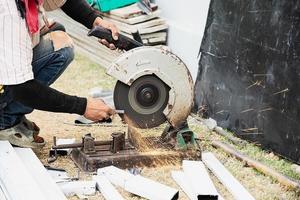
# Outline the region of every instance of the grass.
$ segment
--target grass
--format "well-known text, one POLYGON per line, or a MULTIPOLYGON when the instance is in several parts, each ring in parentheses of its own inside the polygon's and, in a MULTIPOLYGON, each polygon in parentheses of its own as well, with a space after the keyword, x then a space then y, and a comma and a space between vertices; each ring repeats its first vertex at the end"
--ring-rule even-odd
MULTIPOLYGON (((262 149, 258 146, 252 143, 246 142, 245 141, 245 146, 240 146, 234 145, 236 149, 240 151, 244 154, 258 161, 283 174, 295 180, 300 181, 300 174, 297 173, 292 167, 293 163, 279 156, 278 156, 271 151, 262 149)), ((231 132, 227 131, 227 133, 233 135, 231 136, 235 136, 231 132)), ((230 141, 226 139, 223 139, 227 142, 230 143, 230 141)))

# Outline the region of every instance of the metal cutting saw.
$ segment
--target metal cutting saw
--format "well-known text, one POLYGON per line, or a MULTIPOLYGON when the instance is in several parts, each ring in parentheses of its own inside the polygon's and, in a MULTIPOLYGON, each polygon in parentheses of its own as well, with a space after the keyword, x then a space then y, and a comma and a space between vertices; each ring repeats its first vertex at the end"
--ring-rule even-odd
POLYGON ((151 128, 156 127, 167 121, 168 121, 173 128, 181 127, 185 122, 191 111, 193 105, 194 91, 194 84, 190 73, 185 63, 165 46, 153 47, 144 46, 142 43, 120 34, 119 39, 115 41, 112 37, 110 30, 100 27, 96 27, 89 32, 89 36, 105 39, 109 42, 114 44, 117 48, 126 50, 107 67, 107 74, 118 80, 114 89, 114 100, 115 108, 119 110, 124 110, 126 114, 120 114, 121 118, 127 123, 139 128, 151 128))

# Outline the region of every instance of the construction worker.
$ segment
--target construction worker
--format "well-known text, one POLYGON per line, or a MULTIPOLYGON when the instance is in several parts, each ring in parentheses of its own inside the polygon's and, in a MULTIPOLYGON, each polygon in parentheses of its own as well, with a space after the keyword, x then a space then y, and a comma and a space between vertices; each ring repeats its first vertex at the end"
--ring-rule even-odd
MULTIPOLYGON (((22 147, 38 148, 44 146, 45 142, 43 138, 39 136, 39 128, 35 123, 26 119, 25 115, 36 109, 53 112, 71 113, 83 115, 88 119, 95 121, 106 119, 114 114, 114 110, 98 99, 89 99, 65 94, 49 87, 64 71, 74 58, 73 45, 71 38, 66 34, 63 26, 57 23, 51 23, 46 19, 45 10, 49 11, 61 8, 70 17, 90 29, 95 26, 101 26, 111 30, 114 39, 118 40, 118 31, 115 25, 102 19, 97 11, 87 4, 85 0, 1 0, 0 3, 0 106, 0 140, 8 140, 11 144, 22 147)), ((101 43, 112 49, 115 48, 113 44, 109 44, 106 40, 100 40, 101 43)))

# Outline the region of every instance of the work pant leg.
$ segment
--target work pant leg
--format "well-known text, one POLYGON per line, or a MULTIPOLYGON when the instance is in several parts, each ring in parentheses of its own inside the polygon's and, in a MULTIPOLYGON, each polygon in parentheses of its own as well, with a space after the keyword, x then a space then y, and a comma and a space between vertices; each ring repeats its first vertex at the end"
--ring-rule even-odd
MULTIPOLYGON (((73 45, 71 40, 63 31, 57 30, 51 30, 53 31, 41 37, 40 43, 33 49, 33 58, 32 65, 34 74, 34 78, 40 82, 45 85, 51 85, 64 71, 71 62, 74 57, 73 45)), ((24 115, 32 112, 33 109, 25 106, 18 102, 13 100, 11 97, 9 89, 4 89, 4 93, 0 97, 0 104, 2 107, 0 111, 0 130, 3 129, 9 128, 19 123, 24 115)))

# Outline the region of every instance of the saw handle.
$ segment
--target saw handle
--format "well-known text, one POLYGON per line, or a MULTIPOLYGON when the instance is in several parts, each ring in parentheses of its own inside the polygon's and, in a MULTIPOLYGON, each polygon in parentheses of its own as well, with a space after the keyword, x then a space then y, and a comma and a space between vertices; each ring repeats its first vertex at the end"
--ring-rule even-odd
POLYGON ((118 40, 114 40, 112 36, 112 34, 110 30, 102 27, 101 26, 97 26, 95 27, 89 31, 88 36, 92 36, 96 37, 100 39, 104 39, 108 41, 110 43, 114 44, 117 48, 128 51, 129 50, 139 47, 143 46, 143 44, 124 35, 120 34, 119 35, 118 40))

